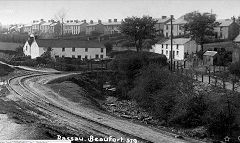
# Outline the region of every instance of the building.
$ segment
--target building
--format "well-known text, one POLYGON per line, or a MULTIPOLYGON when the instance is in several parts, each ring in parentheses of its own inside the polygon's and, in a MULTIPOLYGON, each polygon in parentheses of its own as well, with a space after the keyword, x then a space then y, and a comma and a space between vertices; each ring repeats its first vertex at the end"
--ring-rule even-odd
POLYGON ((215 51, 206 51, 203 55, 203 64, 209 66, 218 65, 219 61, 220 63, 220 58, 217 52, 215 51))
POLYGON ((46 22, 42 19, 40 21, 36 20, 33 20, 32 26, 32 30, 31 33, 35 34, 39 34, 41 32, 41 28, 40 30, 42 24, 46 22))
MULTIPOLYGON (((172 32, 173 32, 173 36, 178 36, 186 34, 185 29, 184 31, 184 26, 187 22, 184 18, 184 16, 181 17, 175 20, 174 19, 172 23, 173 27, 172 32)), ((171 22, 169 22, 164 25, 164 29, 163 32, 165 37, 167 38, 171 36, 171 22)))
POLYGON ((232 52, 232 63, 239 62, 240 62, 240 34, 233 40, 235 45, 232 52))
POLYGON ((108 19, 108 22, 103 23, 104 27, 104 34, 111 34, 120 33, 120 29, 119 28, 121 24, 121 22, 118 22, 117 19, 114 19, 113 21, 110 19, 108 19))
POLYGON ((92 21, 91 19, 90 23, 86 26, 86 34, 89 35, 94 33, 95 31, 95 33, 104 34, 104 26, 101 21, 102 20, 98 20, 98 22, 97 23, 92 21))
POLYGON ((162 18, 155 19, 157 20, 157 22, 155 26, 156 32, 157 30, 157 35, 164 35, 164 25, 166 25, 169 21, 170 23, 171 18, 169 18, 166 16, 162 16, 162 18))
POLYGON ((26 56, 31 56, 32 60, 33 59, 42 55, 48 48, 52 49, 51 53, 53 57, 57 58, 58 57, 65 57, 78 58, 83 59, 106 58, 106 49, 104 45, 98 42, 94 41, 87 41, 73 40, 53 39, 35 39, 33 35, 31 35, 29 39, 25 44, 23 48, 23 51, 26 56))
MULTIPOLYGON (((188 54, 189 55, 195 53, 200 50, 200 49, 196 42, 192 40, 189 38, 175 38, 177 39, 173 39, 172 51, 173 55, 173 59, 176 60, 184 60, 188 54)), ((171 51, 171 41, 170 39, 168 40, 163 42, 159 42, 153 46, 153 52, 166 55, 167 58, 170 59, 171 51)))
POLYGON ((227 19, 217 20, 218 26, 214 28, 215 36, 215 38, 219 39, 223 39, 232 40, 239 34, 239 30, 240 26, 235 22, 235 18, 231 19, 227 19))
POLYGON ((40 25, 40 29, 41 33, 50 33, 50 25, 56 22, 53 20, 48 20, 48 22, 46 22, 40 25))
POLYGON ((24 24, 23 31, 24 33, 28 33, 30 35, 32 32, 32 24, 26 24, 25 26, 24 24))
POLYGON ((81 22, 77 20, 68 20, 65 24, 64 22, 63 28, 64 34, 69 34, 76 35, 82 33, 84 33, 85 35, 86 31, 86 27, 88 24, 87 25, 86 20, 84 20, 81 22))

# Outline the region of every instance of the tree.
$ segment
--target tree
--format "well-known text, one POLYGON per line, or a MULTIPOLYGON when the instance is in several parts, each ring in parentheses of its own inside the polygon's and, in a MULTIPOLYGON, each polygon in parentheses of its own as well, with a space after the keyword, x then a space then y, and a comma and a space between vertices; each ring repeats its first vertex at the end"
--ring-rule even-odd
POLYGON ((208 36, 213 36, 214 34, 214 32, 213 32, 215 24, 216 16, 215 14, 205 13, 200 13, 196 11, 193 12, 189 13, 188 12, 185 16, 185 20, 189 22, 188 23, 184 25, 185 30, 190 32, 191 38, 197 42, 201 47, 201 51, 203 52, 203 44, 205 43, 208 36))
POLYGON ((60 9, 54 16, 54 18, 55 20, 60 22, 61 26, 61 33, 63 36, 63 26, 65 18, 66 18, 67 12, 64 8, 60 9))
POLYGON ((135 47, 136 47, 137 51, 141 51, 142 50, 142 46, 145 39, 151 39, 155 38, 155 34, 156 30, 155 27, 154 27, 157 21, 155 20, 151 17, 147 16, 143 16, 142 18, 132 16, 134 17, 130 17, 126 18, 125 19, 122 23, 120 27, 120 31, 124 34, 128 36, 128 40, 132 41, 133 42, 135 47))
POLYGON ((105 48, 106 46, 106 51, 108 54, 111 50, 112 52, 113 44, 109 41, 105 43, 104 44, 105 48))

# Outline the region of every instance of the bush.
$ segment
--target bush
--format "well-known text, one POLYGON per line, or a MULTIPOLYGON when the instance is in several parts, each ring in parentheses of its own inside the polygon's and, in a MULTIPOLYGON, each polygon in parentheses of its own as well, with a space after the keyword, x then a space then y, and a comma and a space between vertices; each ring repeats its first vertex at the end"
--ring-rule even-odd
POLYGON ((240 76, 240 62, 234 62, 236 63, 232 63, 229 68, 230 73, 235 74, 235 75, 240 76))

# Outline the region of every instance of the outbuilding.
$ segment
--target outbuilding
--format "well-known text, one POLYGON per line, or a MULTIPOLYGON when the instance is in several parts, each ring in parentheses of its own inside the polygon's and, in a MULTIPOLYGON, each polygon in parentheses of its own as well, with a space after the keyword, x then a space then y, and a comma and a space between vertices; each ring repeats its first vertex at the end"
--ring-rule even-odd
POLYGON ((217 65, 219 61, 220 57, 219 59, 219 54, 215 51, 206 51, 203 55, 203 64, 208 66, 217 65))

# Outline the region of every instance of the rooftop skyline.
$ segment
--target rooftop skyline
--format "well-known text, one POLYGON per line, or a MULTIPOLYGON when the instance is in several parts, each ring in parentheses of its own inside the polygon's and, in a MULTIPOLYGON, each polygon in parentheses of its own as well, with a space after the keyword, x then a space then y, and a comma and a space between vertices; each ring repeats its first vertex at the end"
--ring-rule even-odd
POLYGON ((8 24, 24 23, 25 24, 32 22, 32 20, 36 20, 43 19, 45 20, 54 19, 54 16, 59 10, 64 9, 66 12, 66 19, 77 19, 81 20, 85 19, 89 22, 90 20, 94 20, 95 22, 100 19, 103 21, 107 21, 109 19, 116 19, 120 20, 130 16, 140 16, 147 15, 151 16, 155 18, 159 18, 164 15, 169 17, 170 15, 174 15, 175 19, 183 15, 183 14, 197 10, 201 12, 212 12, 217 15, 217 19, 223 19, 230 18, 233 16, 238 17, 240 14, 240 10, 238 6, 240 5, 240 1, 234 0, 229 1, 227 0, 167 0, 99 0, 69 0, 67 1, 61 0, 9 0, 11 1, 4 0, 0 0, 0 5, 2 6, 0 10, 0 22, 5 25, 8 24))

